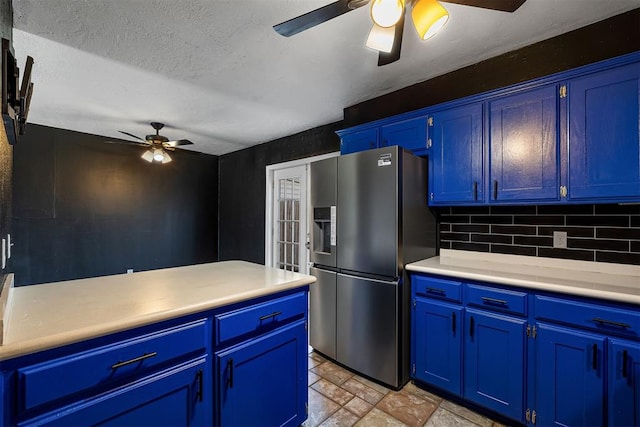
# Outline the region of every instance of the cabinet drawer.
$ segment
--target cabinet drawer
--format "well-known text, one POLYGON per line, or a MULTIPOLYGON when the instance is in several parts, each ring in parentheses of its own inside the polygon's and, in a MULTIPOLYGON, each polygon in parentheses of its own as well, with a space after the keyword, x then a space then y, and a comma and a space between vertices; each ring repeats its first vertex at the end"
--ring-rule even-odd
POLYGON ((43 404, 78 394, 83 397, 102 390, 107 386, 137 377, 153 369, 183 356, 203 353, 207 346, 208 333, 205 319, 142 336, 122 342, 26 367, 18 370, 20 403, 20 411, 30 410, 43 404))
POLYGON ((477 285, 468 284, 465 292, 466 304, 495 311, 524 315, 527 315, 527 293, 477 285))
POLYGON ((260 333, 299 318, 304 318, 307 310, 307 302, 306 293, 302 292, 240 309, 215 316, 216 340, 217 345, 244 335, 260 333))
POLYGON ((617 308, 551 297, 536 295, 535 300, 535 318, 559 322, 599 331, 605 334, 617 334, 638 338, 640 334, 640 311, 617 308))
POLYGON ((420 276, 412 276, 414 290, 416 294, 423 295, 427 297, 453 301, 460 302, 461 300, 461 282, 443 279, 420 276))

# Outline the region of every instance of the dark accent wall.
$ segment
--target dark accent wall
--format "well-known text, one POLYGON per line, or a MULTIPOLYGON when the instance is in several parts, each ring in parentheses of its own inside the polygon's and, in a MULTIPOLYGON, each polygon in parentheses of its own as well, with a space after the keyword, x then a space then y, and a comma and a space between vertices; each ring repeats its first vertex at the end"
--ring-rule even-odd
POLYGON ((640 205, 547 205, 543 206, 497 206, 437 208, 440 218, 440 230, 441 248, 508 254, 523 255, 640 265, 640 205), (567 249, 553 248, 553 231, 563 231, 567 233, 567 249))
POLYGON ((145 148, 134 145, 104 142, 108 138, 42 126, 29 124, 26 132, 14 149, 14 202, 13 209, 15 242, 13 267, 17 285, 23 285, 122 273, 129 269, 137 271, 217 261, 218 157, 179 149, 171 153, 173 162, 162 165, 149 163, 139 158, 145 148))
POLYGON ((455 71, 349 107, 344 109, 344 127, 349 127, 398 114, 526 81, 640 50, 640 8, 567 33, 495 57, 455 71))
MULTIPOLYGON (((0 234, 1 238, 6 238, 7 234, 11 233, 12 185, 12 177, 13 161, 12 163, 13 150, 11 145, 9 145, 3 121, 0 121, 0 234)), ((13 12, 11 0, 0 0, 0 38, 4 38, 9 40, 11 46, 13 23, 13 12)), ((4 270, 0 270, 0 287, 4 281, 6 274, 12 271, 11 259, 4 270)))
POLYGON ((332 152, 339 151, 340 143, 335 131, 342 128, 342 122, 337 122, 221 156, 219 182, 220 186, 219 213, 219 252, 220 260, 240 259, 263 264, 265 255, 265 208, 266 166, 332 152))

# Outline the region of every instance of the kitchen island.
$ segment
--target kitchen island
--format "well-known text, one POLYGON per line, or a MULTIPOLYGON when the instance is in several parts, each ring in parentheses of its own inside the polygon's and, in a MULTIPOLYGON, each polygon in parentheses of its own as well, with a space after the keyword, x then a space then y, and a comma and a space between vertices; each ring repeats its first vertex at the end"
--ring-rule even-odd
POLYGON ((640 266, 447 250, 442 250, 440 256, 406 265, 411 274, 412 300, 412 376, 417 382, 452 395, 519 423, 547 425, 639 425, 640 418, 640 266))
POLYGON ((3 396, 3 425, 70 425, 80 421, 84 424, 107 421, 117 424, 231 425, 259 419, 263 424, 298 425, 306 418, 307 390, 307 306, 308 286, 315 281, 314 277, 239 261, 229 261, 13 288, 10 296, 0 352, 3 396), (260 401, 250 412, 245 410, 246 401, 260 401))

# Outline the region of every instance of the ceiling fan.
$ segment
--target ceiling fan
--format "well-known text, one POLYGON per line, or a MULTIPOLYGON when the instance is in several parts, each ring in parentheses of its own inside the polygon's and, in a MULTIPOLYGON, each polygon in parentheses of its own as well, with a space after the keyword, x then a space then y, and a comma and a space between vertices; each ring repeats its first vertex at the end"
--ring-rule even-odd
POLYGON ((514 12, 527 0, 376 0, 339 0, 274 26, 274 30, 280 34, 287 37, 291 36, 370 3, 373 26, 366 43, 367 46, 379 51, 378 66, 389 64, 398 60, 400 56, 406 7, 405 2, 411 2, 411 17, 417 32, 421 39, 425 40, 435 35, 448 19, 448 12, 439 2, 449 3, 507 12, 514 12))
POLYGON ((144 146, 149 148, 141 157, 145 160, 152 163, 160 163, 164 164, 173 161, 167 152, 168 151, 173 151, 178 146, 194 144, 190 141, 185 139, 177 140, 170 140, 164 136, 159 134, 160 129, 164 128, 164 124, 159 122, 151 122, 150 124, 156 132, 155 134, 146 135, 144 139, 130 133, 123 131, 118 131, 121 133, 142 141, 141 143, 132 141, 128 141, 126 142, 144 146))

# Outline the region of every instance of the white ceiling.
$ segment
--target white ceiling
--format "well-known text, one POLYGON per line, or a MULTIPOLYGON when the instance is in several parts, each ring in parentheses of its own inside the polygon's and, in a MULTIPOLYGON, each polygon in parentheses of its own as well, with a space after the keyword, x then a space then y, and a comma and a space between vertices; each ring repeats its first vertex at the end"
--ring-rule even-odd
POLYGON ((529 0, 513 14, 445 3, 451 19, 435 38, 422 43, 407 19, 400 61, 377 68, 377 52, 363 47, 371 25, 368 7, 363 7, 289 38, 278 35, 271 26, 332 2, 322 0, 13 0, 14 14, 13 44, 20 67, 28 54, 36 60, 32 76, 35 87, 28 122, 123 139, 118 129, 142 136, 154 132, 147 122, 160 121, 168 125, 161 133, 171 139, 189 139, 195 143, 187 149, 219 155, 343 119, 343 108, 512 50, 639 7, 640 0, 529 0))

